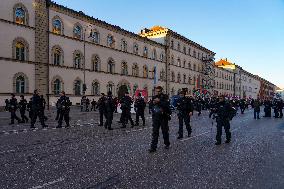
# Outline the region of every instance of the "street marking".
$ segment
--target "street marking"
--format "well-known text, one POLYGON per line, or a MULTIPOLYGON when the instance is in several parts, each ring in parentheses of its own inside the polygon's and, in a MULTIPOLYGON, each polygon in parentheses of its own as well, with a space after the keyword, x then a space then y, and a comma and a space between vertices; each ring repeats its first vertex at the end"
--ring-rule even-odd
POLYGON ((29 189, 40 189, 54 184, 60 182, 64 181, 64 178, 59 178, 59 179, 49 182, 45 183, 42 185, 36 186, 29 189))

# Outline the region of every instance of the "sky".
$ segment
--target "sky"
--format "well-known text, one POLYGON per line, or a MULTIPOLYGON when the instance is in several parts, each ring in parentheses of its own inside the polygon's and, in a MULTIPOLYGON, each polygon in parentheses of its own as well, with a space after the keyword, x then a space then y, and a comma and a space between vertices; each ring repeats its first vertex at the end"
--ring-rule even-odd
POLYGON ((82 11, 86 14, 133 32, 138 34, 141 29, 158 25, 169 28, 211 50, 216 53, 215 59, 225 58, 238 65, 253 74, 258 75, 284 89, 284 0, 142 0, 144 1, 127 0, 53 0, 57 3, 78 11, 82 11))

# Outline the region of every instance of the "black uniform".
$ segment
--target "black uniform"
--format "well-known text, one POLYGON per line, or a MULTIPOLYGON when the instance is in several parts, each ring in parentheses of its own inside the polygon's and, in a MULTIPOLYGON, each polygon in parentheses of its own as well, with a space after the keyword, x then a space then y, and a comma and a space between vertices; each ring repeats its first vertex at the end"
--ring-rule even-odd
POLYGON ((62 127, 62 122, 64 118, 65 124, 66 122, 66 127, 69 127, 70 126, 69 121, 70 118, 69 115, 71 103, 68 97, 65 96, 61 96, 58 101, 59 116, 58 125, 57 127, 60 128, 62 127))
POLYGON ((100 117, 100 121, 99 126, 103 126, 103 119, 105 111, 105 105, 106 97, 102 96, 104 97, 101 97, 98 101, 97 106, 99 110, 100 117))
POLYGON ((32 98, 32 108, 31 106, 32 111, 32 115, 31 128, 34 128, 34 125, 36 121, 37 117, 39 117, 39 119, 43 128, 48 126, 46 124, 45 126, 44 120, 45 122, 44 117, 44 106, 43 97, 42 99, 39 95, 35 94, 34 94, 32 98))
POLYGON ((264 102, 264 108, 265 116, 263 117, 271 117, 271 111, 272 105, 271 101, 267 100, 264 102))
POLYGON ((19 108, 22 120, 23 123, 28 122, 28 119, 26 115, 25 114, 27 107, 27 100, 25 99, 21 99, 19 103, 19 108))
POLYGON ((232 118, 234 114, 233 110, 231 106, 228 102, 224 101, 223 101, 216 103, 215 116, 217 124, 216 144, 221 144, 222 128, 223 126, 226 134, 227 143, 230 142, 231 138, 230 125, 230 121, 232 118))
POLYGON ((96 101, 94 99, 91 103, 91 111, 96 111, 96 101))
POLYGON ((9 100, 7 98, 5 101, 5 111, 9 111, 9 100))
POLYGON ((46 101, 43 96, 42 94, 41 97, 40 96, 42 103, 42 107, 44 120, 47 121, 48 119, 46 115, 45 117, 45 113, 46 101))
POLYGON ((168 96, 164 94, 160 94, 153 97, 153 100, 157 98, 160 99, 160 102, 152 105, 152 122, 153 128, 152 135, 151 150, 156 150, 158 142, 159 134, 159 129, 161 128, 165 146, 166 144, 166 147, 170 146, 169 135, 169 129, 168 122, 170 119, 171 112, 170 108, 170 104, 168 100, 168 96))
POLYGON ((243 98, 240 102, 239 107, 240 105, 241 114, 245 114, 244 113, 246 106, 245 101, 243 98))
POLYGON ((131 98, 132 97, 127 96, 123 96, 125 97, 122 97, 121 102, 120 100, 122 113, 121 117, 122 121, 122 127, 120 128, 125 128, 128 121, 128 119, 131 123, 132 127, 134 127, 134 123, 131 117, 131 106, 133 102, 131 98))
POLYGON ((31 121, 33 116, 32 107, 32 98, 31 98, 27 105, 27 110, 29 113, 29 117, 31 121))
POLYGON ((115 110, 115 103, 111 95, 109 95, 105 98, 104 105, 105 103, 104 109, 104 113, 106 120, 105 125, 104 125, 106 129, 111 130, 112 130, 111 125, 112 125, 113 115, 113 114, 115 110))
POLYGON ((18 107, 18 103, 16 98, 12 97, 9 102, 9 110, 11 114, 11 123, 9 124, 14 124, 14 122, 15 118, 18 122, 19 124, 21 121, 21 120, 16 114, 16 113, 18 107))
POLYGON ((178 133, 179 135, 178 139, 183 138, 183 123, 185 123, 188 134, 188 136, 190 136, 192 131, 190 124, 190 117, 189 113, 191 112, 192 114, 193 110, 193 106, 189 98, 185 97, 181 97, 183 98, 178 99, 177 104, 178 115, 179 123, 179 129, 178 133))
POLYGON ((145 118, 144 113, 146 105, 146 104, 143 98, 142 97, 138 97, 135 102, 135 105, 134 105, 136 113, 136 124, 138 127, 139 123, 139 117, 141 117, 143 122, 143 126, 145 126, 145 118))

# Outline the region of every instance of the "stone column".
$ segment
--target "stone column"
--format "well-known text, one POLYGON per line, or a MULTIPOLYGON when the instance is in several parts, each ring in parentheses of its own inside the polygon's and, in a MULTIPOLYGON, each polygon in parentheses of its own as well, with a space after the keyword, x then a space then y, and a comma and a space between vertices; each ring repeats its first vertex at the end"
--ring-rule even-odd
POLYGON ((49 40, 48 27, 49 23, 48 16, 48 9, 46 0, 35 0, 35 61, 39 63, 35 65, 35 88, 38 89, 40 94, 44 95, 47 99, 48 101, 49 87, 49 40))

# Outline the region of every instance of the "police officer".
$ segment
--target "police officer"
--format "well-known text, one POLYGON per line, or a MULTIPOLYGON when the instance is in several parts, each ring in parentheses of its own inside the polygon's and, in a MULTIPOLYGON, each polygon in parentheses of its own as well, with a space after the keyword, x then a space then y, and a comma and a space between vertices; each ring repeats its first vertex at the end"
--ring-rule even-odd
POLYGON ((149 153, 151 153, 155 152, 157 147, 159 135, 159 129, 161 128, 163 136, 165 147, 167 149, 168 149, 170 145, 169 136, 169 129, 168 122, 170 119, 171 112, 170 108, 170 104, 167 95, 163 94, 162 90, 164 89, 160 86, 156 86, 155 91, 156 95, 153 97, 152 120, 153 127, 152 136, 151 148, 149 149, 149 153))
POLYGON ((101 95, 102 95, 98 101, 97 106, 99 110, 100 120, 99 126, 103 126, 103 122, 104 124, 103 120, 105 108, 105 104, 106 98, 104 93, 101 93, 101 95))
POLYGON ((16 115, 17 107, 18 109, 18 104, 17 99, 16 99, 14 94, 11 94, 11 98, 9 102, 9 110, 11 114, 11 121, 10 125, 14 124, 14 122, 15 118, 18 122, 19 123, 21 123, 21 119, 16 115))
POLYGON ((259 117, 260 111, 260 105, 261 107, 260 101, 261 100, 257 99, 253 101, 255 102, 253 104, 254 110, 254 119, 260 119, 260 115, 259 117))
POLYGON ((5 111, 9 111, 9 100, 7 99, 5 99, 5 111))
POLYGON ((57 128, 62 128, 62 122, 64 118, 65 124, 66 122, 66 127, 70 127, 69 120, 70 119, 69 115, 71 103, 69 99, 70 98, 65 96, 65 92, 63 90, 60 95, 60 97, 58 101, 59 117, 58 124, 57 128))
POLYGON ((41 99, 42 107, 44 120, 47 121, 48 119, 46 115, 45 117, 45 113, 46 101, 43 96, 42 94, 40 97, 41 99))
POLYGON ((177 101, 177 106, 178 114, 179 124, 178 139, 182 139, 183 137, 183 123, 185 123, 188 134, 189 138, 190 137, 192 130, 190 124, 190 117, 192 116, 193 112, 193 106, 189 98, 185 97, 185 91, 181 91, 180 93, 180 97, 177 101))
POLYGON ((271 101, 267 99, 268 100, 265 100, 264 104, 264 108, 265 116, 263 117, 271 117, 271 111, 272 105, 271 101))
POLYGON ((91 103, 91 111, 96 111, 96 106, 97 102, 93 99, 91 103))
POLYGON ((213 111, 214 111, 217 124, 217 128, 216 141, 215 145, 219 145, 221 144, 222 128, 223 126, 226 134, 226 143, 230 143, 231 139, 230 125, 230 121, 232 118, 234 114, 232 107, 229 103, 225 101, 225 97, 223 96, 222 95, 219 99, 219 101, 213 111))
POLYGON ((115 103, 112 96, 112 92, 110 91, 109 90, 108 95, 105 99, 104 113, 106 120, 105 124, 105 128, 109 130, 113 130, 112 126, 111 128, 113 118, 113 114, 115 110, 115 103))
POLYGON ((282 99, 280 99, 279 102, 278 106, 279 108, 279 118, 283 118, 283 113, 284 103, 282 99))
POLYGON ((37 117, 39 117, 40 122, 43 128, 47 127, 47 125, 45 125, 44 112, 44 108, 43 103, 44 103, 37 90, 35 90, 32 98, 32 105, 31 110, 32 108, 32 114, 31 127, 32 129, 35 128, 34 125, 36 121, 37 117))
POLYGON ((139 124, 139 117, 141 117, 143 122, 143 126, 145 126, 145 118, 144 113, 146 105, 145 101, 142 97, 141 93, 139 93, 134 105, 136 113, 136 126, 140 125, 139 124))
POLYGON ((19 103, 19 107, 20 113, 22 119, 22 123, 28 123, 28 119, 26 115, 25 114, 27 106, 27 101, 22 94, 20 97, 21 99, 19 103))
POLYGON ((241 114, 244 114, 245 108, 246 108, 245 99, 241 99, 239 106, 240 106, 241 114))
POLYGON ((122 98, 120 102, 121 102, 121 107, 122 113, 121 118, 122 116, 122 127, 120 128, 126 128, 126 124, 128 121, 129 120, 132 126, 131 125, 132 129, 134 127, 134 123, 131 116, 131 107, 133 103, 133 102, 130 96, 129 97, 129 92, 125 92, 125 96, 123 97, 122 98))

